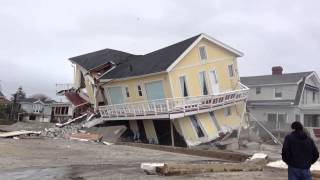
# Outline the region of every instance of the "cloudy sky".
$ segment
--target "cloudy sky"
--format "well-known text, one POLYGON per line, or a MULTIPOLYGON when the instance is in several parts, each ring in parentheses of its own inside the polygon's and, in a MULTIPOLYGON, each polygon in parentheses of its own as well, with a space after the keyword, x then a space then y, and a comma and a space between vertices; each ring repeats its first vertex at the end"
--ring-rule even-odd
POLYGON ((270 0, 266 1, 248 0, 203 0, 188 2, 184 0, 142 0, 129 1, 117 0, 113 1, 85 0, 30 0, 26 1, 16 0, 0 0, 0 78, 3 92, 8 96, 12 93, 21 85, 28 95, 39 93, 44 93, 54 98, 56 83, 71 83, 73 76, 73 69, 67 58, 105 48, 111 48, 138 54, 143 54, 203 32, 220 40, 245 53, 245 57, 239 58, 240 74, 244 76, 250 75, 269 74, 273 65, 282 65, 285 72, 306 71, 313 70, 320 72, 319 54, 320 50, 320 14, 318 1, 300 0, 270 0))

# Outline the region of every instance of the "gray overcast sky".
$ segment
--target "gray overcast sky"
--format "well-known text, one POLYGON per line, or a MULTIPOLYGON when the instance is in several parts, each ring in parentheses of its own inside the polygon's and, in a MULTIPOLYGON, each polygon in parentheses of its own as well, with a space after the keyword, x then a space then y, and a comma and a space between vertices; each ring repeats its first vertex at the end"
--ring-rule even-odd
POLYGON ((105 48, 111 48, 138 54, 143 54, 203 32, 212 36, 245 53, 245 57, 239 58, 240 74, 244 76, 250 75, 269 74, 272 65, 282 65, 285 72, 305 71, 314 70, 319 72, 320 68, 319 58, 320 46, 320 1, 298 0, 270 0, 266 1, 248 0, 201 0, 189 2, 185 0, 134 0, 96 1, 82 0, 30 0, 26 1, 16 0, 0 0, 0 78, 3 92, 9 97, 21 84, 28 95, 36 93, 44 93, 54 98, 56 83, 65 83, 72 82, 73 70, 67 58, 105 48))

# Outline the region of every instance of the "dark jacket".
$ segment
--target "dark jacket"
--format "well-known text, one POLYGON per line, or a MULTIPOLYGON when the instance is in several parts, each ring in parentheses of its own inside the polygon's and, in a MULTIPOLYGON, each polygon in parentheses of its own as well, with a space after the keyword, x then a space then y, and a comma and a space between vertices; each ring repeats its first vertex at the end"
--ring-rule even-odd
POLYGON ((319 157, 319 153, 318 150, 313 141, 310 137, 308 137, 306 133, 302 131, 295 131, 285 137, 285 139, 282 150, 282 160, 288 164, 288 165, 293 167, 296 168, 305 169, 309 169, 312 164, 316 162, 319 157))

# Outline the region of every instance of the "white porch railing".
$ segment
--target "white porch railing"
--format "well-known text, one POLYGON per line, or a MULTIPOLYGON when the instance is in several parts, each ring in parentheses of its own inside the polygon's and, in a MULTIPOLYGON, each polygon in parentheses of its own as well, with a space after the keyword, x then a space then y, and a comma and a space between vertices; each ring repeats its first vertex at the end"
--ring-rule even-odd
POLYGON ((210 95, 191 97, 173 98, 169 98, 150 101, 143 101, 139 102, 118 104, 112 105, 100 106, 99 109, 102 118, 109 120, 118 120, 151 119, 174 119, 195 114, 212 111, 218 109, 233 105, 242 101, 246 100, 248 96, 248 88, 242 85, 241 84, 241 89, 218 94, 216 95, 210 95))

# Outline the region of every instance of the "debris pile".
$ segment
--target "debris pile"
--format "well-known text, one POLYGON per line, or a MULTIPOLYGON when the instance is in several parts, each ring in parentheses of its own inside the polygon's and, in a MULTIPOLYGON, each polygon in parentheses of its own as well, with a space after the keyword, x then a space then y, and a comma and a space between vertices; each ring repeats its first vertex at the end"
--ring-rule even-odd
POLYGON ((74 124, 66 126, 64 126, 63 128, 55 127, 46 129, 48 128, 46 128, 41 132, 41 136, 53 138, 69 138, 70 136, 70 134, 78 132, 82 127, 82 124, 74 124))
POLYGON ((70 120, 64 123, 58 123, 57 122, 56 127, 50 128, 46 128, 42 131, 41 135, 46 137, 55 138, 70 138, 70 135, 76 133, 78 133, 82 128, 84 123, 90 119, 94 116, 94 114, 90 114, 90 115, 87 113, 80 116, 70 120))

